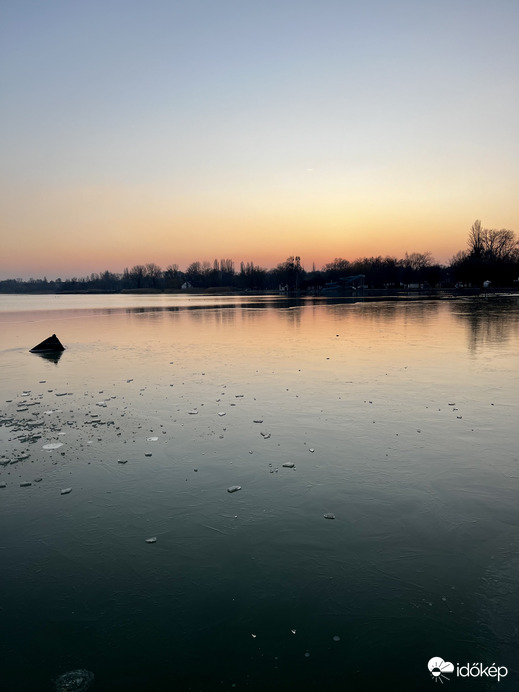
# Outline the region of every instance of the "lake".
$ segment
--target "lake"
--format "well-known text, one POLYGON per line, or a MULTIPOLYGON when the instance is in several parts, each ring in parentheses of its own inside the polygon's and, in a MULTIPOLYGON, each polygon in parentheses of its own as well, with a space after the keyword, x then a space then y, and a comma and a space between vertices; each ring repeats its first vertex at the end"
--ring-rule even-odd
POLYGON ((95 674, 91 692, 158 692, 176 690, 331 691, 428 690, 438 681, 468 690, 519 690, 519 446, 519 298, 389 301, 293 300, 277 296, 0 296, 0 509, 1 639, 0 688, 6 692, 50 692, 58 675, 81 668, 95 674), (60 358, 48 359, 28 350, 55 332, 66 347, 60 358), (455 671, 427 669, 433 656, 452 663, 455 671), (501 678, 478 671, 478 664, 501 667, 501 678))

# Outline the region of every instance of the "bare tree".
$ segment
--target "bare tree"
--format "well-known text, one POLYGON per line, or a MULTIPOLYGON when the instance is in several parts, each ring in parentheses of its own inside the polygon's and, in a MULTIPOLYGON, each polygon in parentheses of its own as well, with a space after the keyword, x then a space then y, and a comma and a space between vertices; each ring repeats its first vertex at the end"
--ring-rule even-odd
POLYGON ((481 221, 476 220, 472 226, 467 241, 469 252, 469 256, 475 259, 481 259, 489 263, 500 262, 513 262, 519 260, 519 241, 515 236, 513 231, 506 229, 488 229, 482 228, 481 221))
POLYGON ((516 239, 513 231, 505 229, 497 230, 494 229, 490 230, 485 230, 485 258, 492 262, 504 262, 515 261, 519 256, 519 240, 516 239))
POLYGON ((475 257, 480 257, 483 255, 484 247, 484 230, 482 227, 480 220, 476 220, 473 224, 469 232, 467 242, 469 249, 469 254, 475 257))
POLYGON ((136 265, 131 268, 129 275, 132 282, 136 288, 142 288, 146 271, 145 266, 143 265, 136 265))
POLYGON ((402 261, 402 266, 409 268, 415 271, 419 271, 423 269, 432 265, 434 260, 431 252, 427 251, 423 253, 412 253, 409 255, 406 251, 405 257, 402 261))
POLYGON ((145 266, 145 274, 149 287, 153 288, 157 288, 160 281, 162 277, 162 271, 161 267, 154 263, 147 263, 145 266))

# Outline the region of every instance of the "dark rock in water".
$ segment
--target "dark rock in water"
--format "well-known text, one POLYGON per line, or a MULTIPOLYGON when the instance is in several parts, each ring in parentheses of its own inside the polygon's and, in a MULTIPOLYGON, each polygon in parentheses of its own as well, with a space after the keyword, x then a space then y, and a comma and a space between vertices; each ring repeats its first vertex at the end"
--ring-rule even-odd
POLYGON ((94 679, 94 675, 89 671, 83 669, 80 669, 63 674, 55 680, 55 688, 57 692, 86 692, 90 686, 94 679))
POLYGON ((65 350, 63 346, 55 334, 52 335, 52 336, 46 339, 31 349, 30 348, 30 352, 36 353, 47 352, 57 352, 65 350))

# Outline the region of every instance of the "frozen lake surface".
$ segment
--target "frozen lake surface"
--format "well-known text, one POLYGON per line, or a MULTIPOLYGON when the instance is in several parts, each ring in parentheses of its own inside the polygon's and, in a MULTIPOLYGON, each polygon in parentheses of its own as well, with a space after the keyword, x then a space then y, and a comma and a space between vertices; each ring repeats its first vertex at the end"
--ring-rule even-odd
POLYGON ((280 297, 118 296, 0 296, 0 483, 1 645, 0 689, 10 692, 45 692, 66 671, 92 671, 91 692, 164 692, 172 690, 336 691, 423 690, 434 684, 426 664, 435 655, 459 665, 476 662, 508 667, 506 679, 450 680, 468 690, 519 690, 519 404, 519 301, 518 297, 448 301, 370 302, 291 301, 280 297), (30 348, 55 332, 67 349, 56 360, 29 353, 30 348))

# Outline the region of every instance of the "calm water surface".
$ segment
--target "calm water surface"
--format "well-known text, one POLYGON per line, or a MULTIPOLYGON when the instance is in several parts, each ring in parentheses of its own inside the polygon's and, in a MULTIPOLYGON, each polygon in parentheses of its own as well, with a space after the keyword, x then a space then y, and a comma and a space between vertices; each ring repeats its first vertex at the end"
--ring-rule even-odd
POLYGON ((0 382, 1 386, 0 513, 0 689, 6 692, 53 691, 53 679, 64 672, 82 667, 96 674, 92 692, 212 690, 434 690, 427 663, 435 655, 459 665, 476 662, 508 667, 505 680, 448 678, 452 690, 518 690, 519 684, 519 458, 518 445, 519 299, 361 303, 291 302, 277 297, 125 296, 1 296, 0 301, 0 382), (68 348, 57 361, 30 354, 27 350, 54 332, 68 348))

